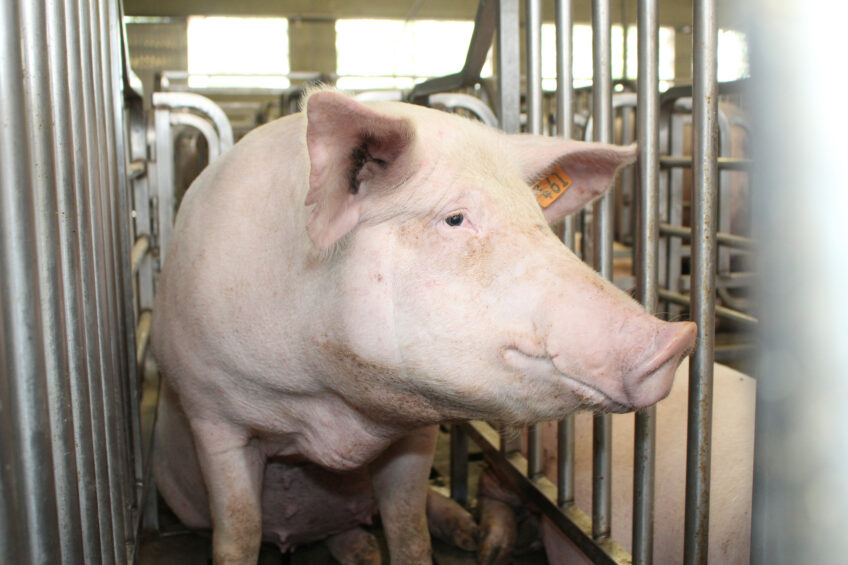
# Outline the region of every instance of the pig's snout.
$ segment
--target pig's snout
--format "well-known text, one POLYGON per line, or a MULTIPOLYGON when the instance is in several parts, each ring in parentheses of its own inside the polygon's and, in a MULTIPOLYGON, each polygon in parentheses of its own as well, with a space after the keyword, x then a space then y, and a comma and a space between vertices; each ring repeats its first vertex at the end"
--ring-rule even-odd
POLYGON ((631 371, 624 376, 624 391, 627 398, 627 404, 633 409, 641 409, 657 403, 669 394, 676 370, 684 358, 690 354, 695 345, 697 326, 691 322, 677 322, 665 324, 655 340, 656 347, 639 363, 632 367, 631 371))

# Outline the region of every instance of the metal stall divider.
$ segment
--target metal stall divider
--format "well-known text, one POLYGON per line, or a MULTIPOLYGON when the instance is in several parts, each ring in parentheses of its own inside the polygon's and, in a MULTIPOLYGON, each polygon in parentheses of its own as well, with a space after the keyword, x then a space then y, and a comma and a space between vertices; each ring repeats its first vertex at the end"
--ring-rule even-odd
MULTIPOLYGON (((635 231, 637 296, 647 311, 655 314, 660 299, 689 304, 689 298, 659 288, 668 281, 660 277, 667 267, 666 246, 660 247, 660 234, 691 238, 694 265, 691 308, 700 327, 698 349, 691 368, 690 421, 685 550, 687 563, 705 563, 706 557, 708 518, 705 511, 708 500, 709 415, 714 327, 710 317, 715 315, 716 223, 709 220, 716 216, 716 89, 714 0, 696 2, 693 15, 696 29, 696 99, 693 121, 694 157, 689 163, 700 177, 696 184, 694 232, 660 223, 667 216, 668 204, 660 196, 660 166, 683 166, 667 156, 661 157, 660 130, 661 116, 658 69, 659 18, 657 0, 640 0, 638 7, 638 139, 640 146, 639 185, 635 231)), ((454 498, 464 502, 467 495, 467 436, 475 441, 502 478, 537 507, 595 563, 652 563, 653 553, 655 408, 639 411, 635 430, 633 556, 610 538, 610 451, 611 427, 607 416, 594 417, 593 518, 574 506, 573 424, 570 418, 559 423, 557 485, 540 476, 536 432, 530 430, 528 460, 518 452, 518 443, 500 436, 486 423, 478 422, 453 427, 451 448, 451 491, 454 498)), ((512 133, 518 130, 518 2, 506 0, 497 3, 499 113, 502 129, 512 133)), ((593 13, 595 81, 592 90, 592 140, 612 142, 613 109, 610 55, 610 17, 608 0, 594 0, 593 13)), ((557 135, 572 135, 574 91, 571 84, 571 4, 566 0, 556 2, 558 68, 557 135)), ((613 239, 612 225, 614 197, 611 193, 594 206, 593 263, 603 276, 612 279, 613 239)), ((537 131, 536 57, 528 52, 528 88, 527 105, 528 131, 537 131)), ((537 4, 527 1, 527 51, 536 51, 537 4)), ((720 233, 719 242, 742 248, 751 247, 748 239, 720 233)), ((756 322, 752 317, 725 308, 723 314, 749 325, 756 322)), ((573 247, 575 228, 573 220, 565 223, 564 242, 573 247)), ((727 159, 723 167, 745 166, 727 159)), ((629 97, 616 106, 633 107, 629 97)), ((472 42, 468 56, 482 48, 472 42)))
POLYGON ((127 168, 124 94, 130 97, 132 88, 124 83, 126 58, 122 56, 122 10, 117 0, 58 0, 47 2, 3 3, 0 9, 0 73, 9 78, 0 85, 0 230, 0 358, 4 367, 0 375, 0 447, 3 457, 0 509, 0 562, 9 563, 126 563, 134 560, 140 488, 140 449, 131 258, 128 222, 130 215, 127 174, 137 175, 138 166, 127 168))

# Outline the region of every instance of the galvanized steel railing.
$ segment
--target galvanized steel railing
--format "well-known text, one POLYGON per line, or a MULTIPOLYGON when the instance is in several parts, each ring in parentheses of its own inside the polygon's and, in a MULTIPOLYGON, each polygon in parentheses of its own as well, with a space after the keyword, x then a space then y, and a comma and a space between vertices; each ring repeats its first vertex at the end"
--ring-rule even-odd
MULTIPOLYGON (((717 242, 716 238, 718 158, 715 1, 695 1, 693 16, 696 43, 694 64, 693 157, 687 161, 695 176, 693 232, 666 223, 662 235, 680 245, 683 237, 691 242, 693 269, 689 299, 660 288, 668 246, 660 247, 661 219, 667 217, 667 201, 661 209, 660 166, 679 167, 687 165, 666 156, 661 161, 658 56, 659 13, 657 0, 638 1, 639 80, 637 97, 639 158, 639 193, 635 242, 637 297, 649 312, 657 312, 660 299, 674 303, 686 300, 699 327, 699 341, 690 369, 690 407, 685 548, 685 563, 705 563, 708 539, 710 428, 714 331, 717 242)), ((596 563, 652 563, 653 553, 655 408, 636 413, 632 556, 610 537, 611 506, 610 479, 612 421, 605 415, 594 417, 593 510, 591 518, 574 505, 574 438, 573 417, 559 422, 557 485, 542 476, 538 430, 529 428, 527 459, 520 454, 518 441, 497 434, 486 424, 477 422, 453 428, 451 439, 451 495, 462 502, 467 498, 467 439, 471 436, 504 480, 532 501, 596 563)), ((519 0, 502 0, 489 9, 497 9, 498 115, 503 130, 514 133, 520 130, 519 0)), ((594 81, 592 92, 592 140, 613 142, 613 113, 610 36, 610 0, 592 0, 594 81)), ((571 137, 574 94, 571 85, 571 1, 556 1, 558 69, 557 133, 571 137)), ((526 72, 527 132, 542 133, 540 81, 538 66, 540 26, 538 1, 526 0, 526 72)), ((593 206, 592 264, 603 276, 612 279, 614 195, 610 192, 593 206)), ((719 313, 746 325, 756 324, 756 319, 725 308, 719 313)), ((564 242, 573 248, 576 222, 569 218, 564 227, 564 242)), ((750 240, 726 234, 723 243, 741 248, 750 247, 750 240)), ((722 167, 744 167, 748 163, 724 161, 722 167)), ((480 46, 471 45, 469 54, 484 51, 480 46)))
POLYGON ((120 2, 116 0, 59 0, 44 2, 0 2, 0 252, 0 361, 0 450, 3 460, 0 505, 0 561, 7 563, 125 563, 131 557, 138 511, 137 468, 139 429, 130 412, 137 391, 130 263, 129 215, 123 98, 120 2))

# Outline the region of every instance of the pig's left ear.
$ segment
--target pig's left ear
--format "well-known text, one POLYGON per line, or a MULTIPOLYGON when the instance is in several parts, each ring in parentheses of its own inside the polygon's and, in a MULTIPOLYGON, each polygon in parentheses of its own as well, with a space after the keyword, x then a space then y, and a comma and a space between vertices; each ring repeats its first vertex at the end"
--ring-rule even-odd
POLYGON ((533 135, 512 135, 510 140, 514 145, 522 177, 532 187, 547 221, 551 223, 579 210, 605 192, 612 184, 618 169, 633 162, 636 157, 637 145, 622 146, 585 142, 533 135))
POLYGON ((400 183, 409 167, 409 151, 414 135, 413 125, 407 119, 380 113, 342 94, 331 91, 319 91, 308 97, 306 104, 307 125, 306 140, 310 163, 309 188, 304 205, 315 205, 307 224, 308 236, 318 248, 327 249, 356 226, 360 219, 364 203, 380 190, 400 183))

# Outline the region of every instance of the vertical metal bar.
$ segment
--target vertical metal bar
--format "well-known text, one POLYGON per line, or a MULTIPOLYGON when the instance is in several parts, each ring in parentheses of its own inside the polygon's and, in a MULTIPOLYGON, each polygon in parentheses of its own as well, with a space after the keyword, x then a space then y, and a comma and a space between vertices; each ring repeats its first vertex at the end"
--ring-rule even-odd
POLYGON ((158 224, 159 228, 158 243, 160 265, 164 263, 174 220, 175 197, 174 191, 173 152, 173 143, 170 126, 170 108, 166 106, 156 106, 154 110, 154 118, 156 153, 156 171, 157 177, 155 185, 156 196, 158 196, 158 224))
POLYGON ((80 198, 80 233, 83 237, 81 255, 83 262, 84 285, 83 290, 86 309, 86 341, 88 345, 89 383, 89 395, 92 420, 92 436, 94 449, 95 479, 98 507, 101 559, 103 563, 113 563, 117 560, 115 537, 112 519, 113 512, 112 487, 110 482, 108 448, 106 437, 108 422, 104 407, 105 393, 103 384, 106 376, 112 371, 104 335, 111 335, 110 328, 106 327, 106 291, 102 264, 103 258, 102 227, 99 192, 102 186, 98 146, 97 109, 95 101, 94 52, 92 46, 91 9, 89 0, 79 0, 76 20, 78 36, 81 64, 80 86, 82 93, 82 113, 78 116, 82 135, 86 174, 82 180, 80 198))
POLYGON ((104 292, 101 315, 105 323, 103 339, 107 370, 102 375, 102 404, 106 425, 105 432, 108 466, 107 470, 111 499, 111 516, 113 527, 113 549, 116 561, 121 562, 125 561, 124 492, 122 488, 120 468, 122 457, 120 432, 122 428, 118 415, 121 409, 116 394, 116 383, 120 378, 121 365, 118 345, 121 341, 119 330, 114 261, 114 234, 113 207, 111 201, 113 185, 111 171, 114 158, 108 124, 111 108, 106 90, 106 79, 101 22, 101 10, 104 0, 91 0, 90 22, 94 85, 93 89, 97 132, 97 164, 100 175, 100 181, 95 200, 99 223, 99 242, 102 250, 99 267, 104 292))
MULTIPOLYGON (((609 0, 592 0, 593 51, 593 137, 595 141, 609 143, 613 140, 611 58, 611 21, 609 0)), ((593 416, 593 500, 592 521, 593 535, 596 539, 610 536, 611 522, 611 469, 612 423, 610 414, 593 416)), ((613 280, 613 254, 612 227, 614 196, 611 188, 594 206, 595 239, 594 266, 605 279, 613 280)))
POLYGON ((67 247, 62 253, 63 271, 70 275, 64 286, 66 319, 75 321, 76 325, 68 345, 76 462, 79 474, 78 483, 83 547, 86 563, 101 562, 99 510, 96 481, 95 458, 96 451, 94 443, 89 381, 98 371, 97 354, 90 339, 93 316, 90 311, 93 306, 90 255, 84 242, 90 223, 85 202, 88 183, 87 151, 85 144, 84 100, 80 88, 83 84, 80 46, 78 8, 76 2, 63 2, 51 0, 50 5, 64 6, 63 22, 59 22, 52 44, 59 49, 66 48, 67 65, 61 70, 67 74, 67 84, 56 79, 57 88, 55 93, 56 131, 61 149, 58 153, 59 184, 60 231, 68 233, 62 240, 67 247), (59 105, 58 100, 64 100, 65 107, 59 105), (64 180, 62 174, 70 175, 64 180))
POLYGON ((467 502, 468 494, 468 436, 459 424, 452 424, 450 432, 450 492, 451 498, 464 506, 467 502))
MULTIPOLYGON (((555 16, 557 51, 557 134, 568 139, 572 138, 573 114, 574 98, 573 93, 572 48, 572 11, 571 0, 557 0, 555 6, 555 16)), ((561 507, 572 504, 574 500, 574 416, 569 416, 558 423, 557 448, 557 505, 561 507)), ((570 216, 564 220, 563 242, 574 251, 575 245, 575 218, 570 216)))
POLYGON ((690 360, 689 407, 687 455, 684 561, 688 564, 706 564, 708 553, 709 503, 712 404, 713 362, 715 332, 714 311, 715 306, 717 173, 717 86, 716 63, 717 28, 715 0, 696 0, 694 4, 693 66, 693 210, 691 311, 698 328, 697 346, 690 360))
MULTIPOLYGON (((525 0, 526 80, 527 126, 528 133, 539 135, 543 133, 542 89, 541 68, 541 0, 525 0)), ((528 427, 528 450, 527 457, 528 463, 527 472, 529 477, 534 478, 542 473, 542 458, 541 431, 537 423, 528 427)))
POLYGON ((497 37, 499 113, 501 128, 508 133, 518 133, 520 129, 520 110, 519 13, 518 0, 499 0, 498 14, 497 37))
POLYGON ((127 296, 129 260, 129 236, 125 235, 129 215, 124 206, 126 189, 125 156, 123 152, 123 109, 120 73, 120 40, 116 41, 117 14, 113 12, 116 0, 100 0, 99 19, 99 35, 101 39, 101 87, 103 91, 106 150, 105 155, 108 173, 106 191, 110 222, 110 241, 111 253, 110 278, 113 288, 112 314, 116 333, 111 340, 118 370, 111 380, 115 427, 113 432, 116 446, 115 465, 122 496, 119 508, 123 535, 116 539, 121 558, 126 559, 128 532, 133 531, 134 485, 130 452, 131 430, 129 418, 129 388, 135 373, 134 323, 126 318, 132 296, 127 296))
MULTIPOLYGON (((520 52, 519 29, 519 0, 499 0, 496 36, 498 85, 499 98, 498 105, 501 128, 507 133, 518 133, 520 129, 520 52)), ((507 436, 508 432, 501 431, 501 450, 506 453, 517 451, 521 448, 518 436, 507 436)))
MULTIPOLYGON (((48 412, 48 401, 44 378, 45 367, 39 288, 33 283, 39 279, 35 259, 38 252, 36 228, 34 224, 33 177, 28 167, 31 158, 29 144, 21 139, 38 131, 39 124, 26 123, 26 86, 19 80, 0 80, 0 215, 0 329, 3 345, 3 387, 8 394, 4 405, 14 426, 11 432, 14 454, 10 464, 17 484, 4 495, 14 499, 18 513, 13 519, 21 522, 17 532, 21 537, 10 541, 20 548, 22 563, 60 563, 59 530, 56 504, 48 412)), ((2 2, 0 6, 0 71, 7 77, 24 77, 21 29, 17 2, 2 2)))
MULTIPOLYGON (((639 177, 638 224, 636 236, 637 254, 637 297, 647 312, 654 314, 657 308, 659 215, 659 152, 658 5, 657 0, 640 0, 637 7, 638 49, 638 88, 637 117, 639 152, 639 177)), ((632 557, 634 564, 649 565, 653 560, 656 407, 651 407, 637 412, 635 419, 635 445, 634 452, 632 557)))
POLYGON ((60 533, 58 540, 44 540, 44 543, 59 543, 64 563, 80 563, 83 556, 79 518, 79 499, 76 481, 77 471, 73 448, 70 393, 66 377, 68 366, 67 341, 62 297, 63 274, 60 268, 59 215, 56 190, 57 186, 54 162, 54 138, 50 63, 61 64, 61 54, 50 61, 46 10, 44 3, 32 2, 22 4, 20 29, 23 37, 24 64, 27 71, 24 75, 24 87, 27 94, 27 114, 37 128, 28 135, 33 175, 32 189, 35 203, 35 225, 37 232, 40 307, 44 343, 45 375, 48 399, 58 517, 60 533))

